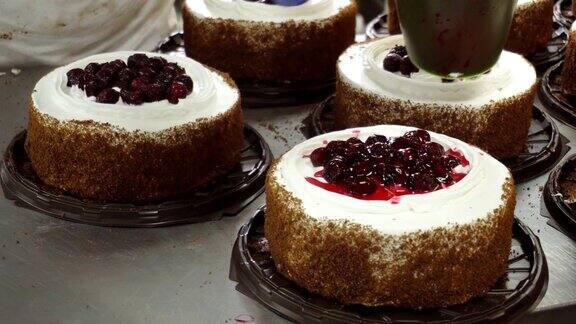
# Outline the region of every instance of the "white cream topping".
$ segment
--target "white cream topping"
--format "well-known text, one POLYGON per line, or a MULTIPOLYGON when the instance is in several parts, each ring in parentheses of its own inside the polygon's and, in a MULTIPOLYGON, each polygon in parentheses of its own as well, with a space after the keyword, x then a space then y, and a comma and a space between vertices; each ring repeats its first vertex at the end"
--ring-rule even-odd
POLYGON ((91 120, 116 126, 131 131, 157 132, 181 125, 195 122, 203 118, 211 118, 230 109, 238 101, 239 93, 237 89, 232 87, 218 74, 208 69, 198 62, 186 57, 164 55, 155 53, 137 52, 114 52, 92 56, 56 69, 45 76, 36 84, 32 97, 33 103, 40 112, 62 121, 68 121, 72 120, 85 121, 91 120), (77 87, 68 87, 66 73, 73 68, 83 68, 91 62, 103 63, 119 59, 126 61, 128 57, 135 53, 146 53, 149 57, 160 56, 171 62, 179 64, 193 80, 194 88, 192 93, 175 105, 170 103, 166 100, 138 105, 127 105, 121 102, 117 104, 105 104, 96 102, 77 87))
POLYGON ((404 41, 402 35, 396 35, 367 43, 354 45, 347 49, 340 57, 338 63, 339 72, 346 82, 359 88, 370 91, 385 97, 416 102, 445 104, 464 105, 472 107, 480 107, 484 105, 520 94, 530 89, 536 83, 536 72, 532 65, 521 56, 504 50, 495 66, 487 73, 472 79, 460 80, 450 83, 442 83, 441 78, 423 71, 412 74, 410 78, 403 76, 398 73, 392 73, 383 69, 383 61, 387 53, 396 45, 403 45, 404 41))
MULTIPOLYGON (((517 0, 517 7, 522 6, 534 3, 540 0, 517 0)), ((542 0, 545 1, 549 1, 547 0, 542 0)))
POLYGON ((309 183, 306 179, 323 168, 314 167, 307 156, 315 149, 325 145, 325 141, 344 140, 357 135, 364 141, 369 136, 375 134, 397 137, 414 128, 394 125, 382 125, 370 127, 344 130, 318 136, 301 143, 282 156, 274 174, 275 180, 302 202, 305 213, 310 217, 321 220, 346 220, 368 226, 384 234, 398 235, 444 227, 467 224, 486 217, 502 205, 503 185, 511 175, 507 168, 491 156, 477 148, 450 137, 430 132, 432 140, 448 148, 454 148, 462 152, 470 164, 469 172, 464 178, 450 187, 429 193, 401 196, 398 203, 381 200, 363 200, 328 191, 309 183))
POLYGON ((310 0, 300 5, 294 6, 281 6, 241 0, 186 0, 185 5, 187 9, 199 16, 211 18, 217 18, 254 21, 263 22, 284 22, 292 20, 301 20, 305 21, 325 19, 335 15, 339 13, 341 9, 351 4, 351 0, 310 0))

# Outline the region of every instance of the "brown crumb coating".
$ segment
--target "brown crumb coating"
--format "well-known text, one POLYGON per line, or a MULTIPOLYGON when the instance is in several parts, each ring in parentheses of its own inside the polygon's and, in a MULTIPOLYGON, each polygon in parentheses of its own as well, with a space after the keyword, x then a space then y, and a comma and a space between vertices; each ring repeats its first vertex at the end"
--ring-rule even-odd
POLYGON ((561 88, 564 93, 568 95, 576 95, 576 31, 573 27, 569 32, 568 42, 563 65, 561 77, 561 88))
MULTIPOLYGON (((36 173, 44 183, 62 190, 76 197, 100 201, 115 202, 145 202, 154 201, 187 192, 197 187, 205 184, 229 171, 238 163, 243 143, 243 118, 239 99, 231 109, 214 117, 203 119, 155 133, 141 132, 132 132, 107 124, 91 121, 61 121, 42 113, 32 103, 29 108, 29 120, 25 147, 36 173)), ((226 82, 235 87, 232 80, 226 76, 226 82)))
POLYGON ((394 236, 383 234, 370 227, 347 221, 319 220, 306 216, 301 201, 274 180, 274 165, 268 175, 266 189, 267 208, 266 212, 265 231, 276 266, 279 272, 305 289, 331 299, 335 299, 345 304, 360 304, 370 306, 390 306, 408 308, 431 308, 463 303, 474 297, 483 296, 505 273, 510 250, 515 202, 515 186, 510 178, 505 182, 501 206, 490 214, 470 224, 394 236))
POLYGON ((534 2, 520 7, 525 9, 516 10, 510 29, 508 38, 504 48, 507 50, 518 53, 525 56, 529 56, 545 46, 551 40, 553 33, 553 8, 554 2, 549 0, 535 0, 534 2))
POLYGON ((536 89, 534 84, 528 91, 501 101, 491 103, 479 109, 462 106, 451 106, 433 103, 420 103, 380 96, 367 90, 360 89, 348 83, 339 76, 337 80, 334 109, 336 125, 341 129, 385 124, 396 124, 416 127, 451 136, 481 148, 497 158, 506 158, 515 156, 523 151, 526 141, 532 117, 532 107, 536 89))
POLYGON ((357 6, 353 0, 350 5, 342 9, 334 16, 325 19, 313 21, 289 21, 280 23, 198 17, 184 4, 183 11, 185 48, 188 56, 205 64, 228 73, 237 81, 284 81, 301 82, 324 81, 335 77, 335 65, 340 54, 350 45, 354 43, 357 6))

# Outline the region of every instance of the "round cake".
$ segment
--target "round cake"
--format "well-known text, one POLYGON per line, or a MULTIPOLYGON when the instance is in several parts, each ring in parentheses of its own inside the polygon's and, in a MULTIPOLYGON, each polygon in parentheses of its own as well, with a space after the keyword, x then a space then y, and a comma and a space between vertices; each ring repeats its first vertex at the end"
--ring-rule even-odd
MULTIPOLYGON (((518 0, 517 6, 511 26, 505 49, 527 56, 532 54, 541 48, 545 47, 547 43, 551 40, 553 33, 553 11, 554 1, 546 0, 518 0)), ((401 33, 400 26, 396 10, 395 0, 388 0, 388 18, 387 22, 389 31, 392 35, 401 33)))
POLYGON ((411 63, 403 45, 402 35, 398 35, 351 46, 339 59, 337 69, 336 99, 334 108, 337 126, 342 129, 346 128, 384 124, 398 124, 419 127, 452 136, 479 147, 498 158, 507 158, 521 153, 524 147, 531 121, 531 115, 537 80, 534 67, 520 55, 504 51, 496 64, 489 72, 471 79, 461 80, 445 80, 417 69, 411 63), (384 60, 393 55, 398 61, 386 70, 384 60))
POLYGON ((576 22, 571 26, 568 40, 567 47, 562 70, 561 79, 561 86, 562 92, 568 95, 576 95, 576 22))
POLYGON ((462 303, 486 293, 505 272, 510 249, 515 203, 515 190, 511 174, 505 166, 478 148, 447 136, 403 126, 382 125, 341 131, 321 135, 299 144, 276 161, 267 176, 265 233, 277 270, 288 278, 309 291, 346 304, 416 308, 438 307, 462 303))
POLYGON ((507 42, 505 46, 507 50, 528 56, 534 53, 539 49, 544 48, 552 38, 553 34, 553 13, 554 1, 546 0, 518 0, 516 11, 511 25, 507 42))
POLYGON ((355 0, 299 0, 277 1, 217 0, 187 0, 183 7, 184 33, 186 54, 203 63, 228 73, 237 81, 298 82, 326 81, 335 77, 335 65, 339 55, 354 42, 355 32, 355 17, 357 10, 355 0), (288 7, 284 2, 295 4, 288 7))
POLYGON ((150 202, 185 193, 207 183, 231 170, 238 163, 243 142, 243 124, 239 93, 233 81, 226 75, 207 68, 192 59, 151 53, 116 52, 92 56, 54 70, 42 78, 36 85, 31 98, 26 146, 33 168, 42 182, 77 197, 99 201, 130 202, 150 202))

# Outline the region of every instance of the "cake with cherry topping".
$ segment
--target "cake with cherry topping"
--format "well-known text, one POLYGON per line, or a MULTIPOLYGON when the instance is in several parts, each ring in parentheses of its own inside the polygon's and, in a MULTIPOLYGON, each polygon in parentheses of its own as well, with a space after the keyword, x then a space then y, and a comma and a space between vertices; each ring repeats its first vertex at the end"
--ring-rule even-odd
POLYGON ((318 136, 297 145, 274 163, 267 176, 265 233, 277 270, 283 275, 309 291, 346 304, 416 308, 429 308, 463 303, 472 298, 484 295, 505 273, 510 248, 515 204, 515 187, 509 170, 491 156, 477 148, 447 136, 403 126, 385 125, 339 131, 318 136))
POLYGON ((479 147, 498 158, 506 158, 514 156, 523 151, 531 121, 531 115, 537 80, 534 67, 520 55, 504 51, 496 64, 489 72, 471 79, 459 80, 446 80, 417 69, 411 62, 403 45, 402 35, 398 35, 351 46, 339 59, 334 110, 336 123, 339 128, 346 128, 384 124, 398 124, 419 127, 452 136, 479 147))
MULTIPOLYGON (((543 48, 551 40, 553 33, 553 10, 554 2, 549 0, 518 0, 517 5, 505 47, 507 50, 528 56, 534 53, 539 49, 543 48)), ((395 0, 388 0, 388 16, 387 21, 389 32, 393 35, 401 33, 400 25, 397 14, 395 0)))
POLYGON ((243 142, 243 122, 238 89, 228 76, 208 68, 189 58, 137 52, 116 52, 92 56, 56 69, 45 76, 36 84, 29 109, 29 121, 25 146, 34 170, 42 182, 77 197, 92 200, 116 202, 151 202, 186 193, 213 180, 229 171, 238 163, 243 142))
POLYGON ((340 54, 355 41, 355 18, 357 10, 355 0, 277 0, 259 1, 237 0, 187 0, 183 7, 185 47, 187 55, 203 63, 229 73, 236 81, 257 82, 313 82, 333 79, 335 75, 335 64, 340 54))

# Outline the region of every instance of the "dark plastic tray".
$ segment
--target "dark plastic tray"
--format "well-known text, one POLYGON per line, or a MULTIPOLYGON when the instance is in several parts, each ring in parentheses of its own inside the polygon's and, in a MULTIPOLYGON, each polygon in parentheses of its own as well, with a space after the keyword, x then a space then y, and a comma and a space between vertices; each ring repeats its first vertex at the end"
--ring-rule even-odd
POLYGON ((274 263, 268 250, 263 228, 265 213, 263 206, 250 221, 241 228, 232 253, 230 279, 238 282, 237 289, 286 319, 300 323, 411 323, 432 322, 436 323, 457 322, 476 323, 512 321, 536 306, 546 291, 548 280, 548 270, 546 260, 538 238, 534 235, 530 229, 518 220, 514 222, 512 245, 506 275, 483 297, 474 299, 464 304, 443 308, 424 310, 413 310, 382 307, 347 306, 311 293, 301 288, 277 272, 274 263))
MULTIPOLYGON (((241 92, 243 108, 265 108, 295 106, 316 103, 323 100, 330 95, 334 93, 335 87, 335 78, 321 82, 313 83, 271 82, 269 83, 235 80, 241 92)), ((168 37, 157 46, 156 51, 161 53, 185 56, 183 32, 177 32, 168 37)))
POLYGON ((553 14, 554 16, 554 20, 558 22, 564 26, 569 29, 574 21, 574 15, 572 11, 572 0, 559 0, 555 2, 553 14))
POLYGON ((543 198, 547 209, 556 224, 558 224, 563 232, 576 241, 576 202, 570 202, 565 200, 561 186, 561 182, 566 181, 569 174, 575 172, 576 172, 576 155, 572 155, 559 165, 551 172, 548 180, 544 188, 543 198))
MULTIPOLYGON (((548 115, 535 106, 533 107, 533 118, 525 149, 525 151, 515 158, 507 159, 502 161, 512 172, 516 182, 523 182, 534 178, 548 171, 557 163, 567 150, 565 143, 566 139, 561 136, 555 124, 548 115)), ((310 117, 306 120, 308 137, 312 137, 321 134, 337 130, 334 125, 333 104, 334 96, 313 107, 310 117)))
POLYGON ((544 107, 552 116, 571 126, 576 128, 576 97, 566 96, 561 89, 561 76, 563 65, 563 61, 549 68, 544 74, 539 88, 538 89, 538 95, 544 107))
MULTIPOLYGON (((568 36, 568 30, 562 22, 556 20, 552 22, 554 27, 553 33, 553 37, 546 47, 539 50, 528 58, 533 64, 539 72, 544 72, 545 69, 563 59, 566 48, 568 36)), ((368 39, 372 39, 386 37, 390 35, 387 25, 387 14, 382 14, 368 23, 366 29, 366 35, 368 39)))
POLYGON ((96 202, 75 198, 61 191, 43 184, 35 174, 24 148, 26 131, 21 132, 12 140, 5 153, 0 175, 1 184, 6 198, 14 201, 16 205, 38 211, 47 215, 72 221, 103 226, 132 227, 153 227, 209 221, 236 215, 247 205, 263 192, 264 179, 272 160, 272 155, 268 146, 259 134, 251 127, 245 126, 244 134, 245 142, 239 164, 234 170, 205 187, 185 195, 157 203, 141 204, 96 202))

